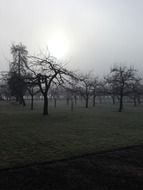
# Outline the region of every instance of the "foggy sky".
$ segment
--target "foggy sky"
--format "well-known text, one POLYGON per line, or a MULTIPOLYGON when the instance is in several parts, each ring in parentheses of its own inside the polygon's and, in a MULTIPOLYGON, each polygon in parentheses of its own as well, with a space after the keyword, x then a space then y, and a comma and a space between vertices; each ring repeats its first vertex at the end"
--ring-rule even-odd
POLYGON ((68 40, 69 50, 65 58, 66 62, 68 60, 72 68, 76 69, 80 69, 83 71, 93 70, 98 74, 104 73, 108 72, 111 66, 116 63, 125 63, 129 65, 134 65, 143 72, 143 0, 0 0, 0 70, 4 70, 8 69, 8 60, 10 60, 10 47, 12 43, 17 43, 21 42, 28 47, 27 48, 31 54, 36 53, 41 49, 48 47, 48 40, 53 33, 62 33, 68 40))

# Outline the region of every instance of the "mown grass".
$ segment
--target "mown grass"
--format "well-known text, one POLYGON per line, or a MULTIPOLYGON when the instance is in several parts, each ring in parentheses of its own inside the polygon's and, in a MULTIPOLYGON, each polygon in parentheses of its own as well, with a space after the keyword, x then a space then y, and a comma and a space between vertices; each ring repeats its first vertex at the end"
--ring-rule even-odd
POLYGON ((86 109, 80 106, 75 108, 71 113, 70 109, 63 105, 58 106, 56 109, 50 106, 50 112, 49 116, 42 116, 40 109, 31 112, 28 107, 24 108, 19 106, 3 102, 4 103, 0 103, 0 168, 3 168, 23 165, 35 162, 42 162, 62 159, 74 156, 78 156, 90 153, 94 153, 101 150, 108 150, 110 149, 143 143, 143 107, 137 108, 129 107, 122 113, 118 113, 115 108, 108 105, 99 105, 94 108, 86 109))

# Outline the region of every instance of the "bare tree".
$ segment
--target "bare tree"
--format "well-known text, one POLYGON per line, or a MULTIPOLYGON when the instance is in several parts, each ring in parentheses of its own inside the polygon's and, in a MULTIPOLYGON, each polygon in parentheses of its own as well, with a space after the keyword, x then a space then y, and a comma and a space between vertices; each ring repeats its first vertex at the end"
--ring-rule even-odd
POLYGON ((0 100, 9 100, 10 98, 10 91, 7 83, 8 81, 8 72, 6 71, 1 71, 0 74, 0 100))
POLYGON ((50 89, 50 93, 49 93, 51 97, 54 101, 54 106, 56 109, 57 105, 57 100, 59 97, 60 92, 60 88, 59 87, 61 86, 57 85, 53 84, 55 85, 52 85, 50 89))
POLYGON ((99 82, 98 77, 93 77, 91 80, 91 91, 93 98, 93 107, 95 107, 95 100, 97 95, 99 91, 99 82))
POLYGON ((82 75, 78 78, 80 78, 80 81, 78 89, 81 95, 85 100, 85 107, 88 108, 89 104, 89 99, 91 95, 92 89, 91 73, 92 72, 87 73, 89 74, 82 75))
POLYGON ((36 80, 33 76, 29 75, 27 75, 25 81, 26 79, 27 89, 27 90, 29 94, 31 97, 31 106, 30 107, 32 111, 34 108, 34 96, 41 91, 39 89, 37 86, 37 84, 36 80))
POLYGON ((111 80, 111 76, 109 75, 105 77, 104 78, 104 82, 105 86, 104 84, 104 90, 106 95, 111 97, 113 105, 115 105, 117 96, 116 85, 115 87, 116 84, 111 80))
POLYGON ((140 104, 141 104, 141 102, 140 98, 143 93, 143 87, 141 83, 141 80, 143 80, 139 77, 135 78, 135 79, 133 83, 131 83, 129 91, 129 96, 132 100, 133 99, 134 106, 138 105, 137 104, 137 103, 140 104))
POLYGON ((129 67, 125 66, 114 66, 111 70, 110 74, 108 78, 108 82, 112 87, 113 91, 116 95, 117 96, 119 97, 119 112, 122 112, 123 108, 123 100, 124 96, 128 94, 129 93, 129 89, 131 85, 135 80, 136 76, 136 72, 134 68, 129 67))
POLYGON ((67 80, 66 76, 72 76, 72 72, 71 72, 66 69, 60 64, 56 58, 50 56, 46 57, 46 56, 41 58, 39 57, 32 56, 30 57, 29 58, 29 62, 26 66, 28 70, 33 76, 33 77, 36 81, 42 95, 43 95, 44 101, 43 111, 43 115, 48 115, 48 95, 50 88, 52 84, 61 84, 65 81, 63 80, 67 80))
POLYGON ((74 104, 75 106, 77 103, 77 96, 79 96, 79 90, 78 85, 79 79, 76 77, 72 77, 70 81, 67 81, 69 82, 63 85, 65 86, 63 86, 65 90, 66 100, 68 107, 70 102, 70 106, 72 112, 74 108, 74 104))

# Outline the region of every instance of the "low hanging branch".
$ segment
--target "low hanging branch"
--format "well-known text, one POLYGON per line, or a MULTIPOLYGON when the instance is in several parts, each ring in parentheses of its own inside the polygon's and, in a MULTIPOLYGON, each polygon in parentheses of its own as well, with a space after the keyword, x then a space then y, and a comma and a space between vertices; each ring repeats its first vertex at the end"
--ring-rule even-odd
POLYGON ((74 77, 74 74, 66 69, 58 63, 57 59, 54 58, 49 56, 47 59, 47 57, 41 58, 33 56, 30 56, 29 59, 29 63, 25 65, 29 73, 32 75, 35 80, 44 99, 43 114, 44 115, 48 115, 48 93, 52 84, 58 84, 60 85, 64 83, 64 81, 69 80, 68 78, 74 77))

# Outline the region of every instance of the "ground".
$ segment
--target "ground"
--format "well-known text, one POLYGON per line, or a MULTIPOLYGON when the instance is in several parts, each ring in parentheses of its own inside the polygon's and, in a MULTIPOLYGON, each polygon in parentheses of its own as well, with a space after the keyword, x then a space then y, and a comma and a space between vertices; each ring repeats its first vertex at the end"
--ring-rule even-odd
POLYGON ((1 189, 6 190, 6 189, 13 190, 68 190, 108 190, 143 190, 143 145, 139 146, 134 146, 126 148, 116 150, 87 155, 70 159, 65 159, 60 161, 50 162, 48 163, 32 164, 28 166, 11 169, 1 170, 0 175, 0 185, 1 189))
POLYGON ((42 116, 41 111, 41 107, 37 107, 33 112, 29 111, 29 107, 23 108, 18 105, 2 102, 0 105, 0 150, 1 150, 0 165, 0 189, 32 189, 36 190, 45 189, 70 189, 124 189, 143 189, 142 183, 143 171, 143 127, 142 106, 136 108, 128 105, 123 113, 117 113, 117 106, 105 105, 98 105, 94 108, 85 109, 81 106, 76 106, 73 112, 67 107, 59 102, 56 109, 50 104, 50 113, 48 117, 42 116))

